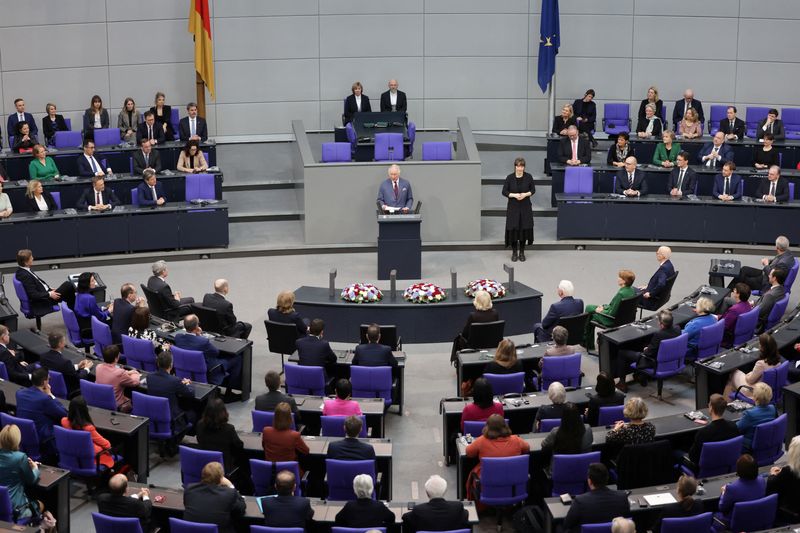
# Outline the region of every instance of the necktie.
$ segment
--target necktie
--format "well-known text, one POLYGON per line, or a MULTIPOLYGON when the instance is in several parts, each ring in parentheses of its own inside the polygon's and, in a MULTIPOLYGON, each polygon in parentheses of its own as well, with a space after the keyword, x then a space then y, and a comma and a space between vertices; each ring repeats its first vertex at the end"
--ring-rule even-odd
POLYGON ((149 154, 143 153, 145 162, 146 167, 147 166, 149 166, 149 154))
POLYGON ((93 157, 89 157, 89 160, 93 173, 97 174, 97 166, 93 157))
POLYGON ((628 174, 629 182, 629 186, 630 188, 633 184, 634 178, 632 173, 630 173, 628 174))
POLYGON ((773 123, 770 123, 769 130, 770 133, 774 132, 773 131, 773 123))
POLYGON ((151 140, 153 139, 152 126, 148 126, 148 136, 149 140, 151 140))
POLYGON ((773 197, 775 196, 775 182, 773 181, 770 186, 770 191, 769 195, 773 197))
POLYGON ((398 186, 396 181, 393 181, 393 191, 395 200, 398 200, 399 198, 399 193, 398 186))
POLYGON ((735 121, 731 120, 730 125, 730 133, 733 134, 734 132, 734 122, 735 121))
POLYGON ((154 202, 155 201, 157 201, 157 194, 154 186, 150 186, 154 202))
POLYGON ((676 188, 680 191, 681 189, 683 178, 684 180, 685 169, 681 169, 679 176, 679 180, 678 180, 676 188))
POLYGON ((191 119, 190 120, 190 136, 195 136, 196 127, 195 124, 195 119, 193 118, 191 119))
POLYGON ((730 178, 726 176, 724 184, 723 194, 727 196, 729 193, 729 188, 730 178))
POLYGON ((572 158, 573 160, 577 160, 578 159, 577 154, 577 140, 575 140, 571 142, 572 146, 572 158))
POLYGON ((19 121, 21 122, 25 121, 24 115, 23 113, 19 113, 19 121))
POLYGON ((101 205, 101 196, 99 191, 96 191, 96 201, 95 205, 101 205))

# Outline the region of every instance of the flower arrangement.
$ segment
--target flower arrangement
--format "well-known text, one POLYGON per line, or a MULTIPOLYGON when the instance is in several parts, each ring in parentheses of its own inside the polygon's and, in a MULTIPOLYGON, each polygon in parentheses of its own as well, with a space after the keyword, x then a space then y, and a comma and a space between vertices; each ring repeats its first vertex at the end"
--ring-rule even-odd
POLYGON ((341 298, 346 301, 354 303, 372 303, 380 301, 383 297, 382 293, 375 285, 367 283, 354 283, 345 287, 341 293, 341 298))
POLYGON ((465 294, 470 297, 474 297, 476 292, 482 290, 488 292, 493 299, 502 298, 506 293, 506 288, 500 283, 495 280, 487 279, 479 279, 470 282, 465 289, 465 294))
POLYGON ((410 286, 404 291, 403 298, 407 301, 414 303, 434 303, 442 301, 446 299, 446 293, 442 288, 434 284, 428 283, 417 283, 410 286))

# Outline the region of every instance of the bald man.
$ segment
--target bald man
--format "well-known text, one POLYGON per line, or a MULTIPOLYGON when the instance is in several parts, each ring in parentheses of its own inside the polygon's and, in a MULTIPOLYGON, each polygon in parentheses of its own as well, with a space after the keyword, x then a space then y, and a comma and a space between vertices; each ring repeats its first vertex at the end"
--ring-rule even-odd
POLYGON ((98 511, 105 515, 120 518, 138 518, 141 523, 142 531, 147 532, 151 530, 150 520, 152 508, 152 504, 150 500, 150 493, 147 488, 143 488, 126 496, 128 484, 127 478, 122 474, 116 474, 109 479, 109 492, 98 495, 98 511))
POLYGON ((399 112, 407 112, 407 101, 406 94, 398 89, 399 84, 394 78, 388 81, 388 88, 389 90, 381 94, 380 103, 380 110, 383 112, 390 112, 394 111, 399 112))
POLYGON ((644 308, 650 310, 654 310, 660 307, 658 300, 663 294, 666 287, 667 280, 675 274, 675 269, 670 259, 671 255, 671 249, 666 246, 660 246, 656 252, 656 259, 659 263, 659 267, 649 281, 647 285, 638 287, 641 292, 640 297, 640 305, 644 308))
POLYGON ((226 299, 229 289, 229 282, 225 279, 217 279, 214 283, 214 293, 209 293, 205 294, 202 302, 203 306, 213 309, 217 312, 221 323, 223 327, 223 331, 219 332, 232 337, 236 337, 242 339, 247 339, 251 333, 252 325, 246 322, 238 321, 233 309, 233 304, 226 299))

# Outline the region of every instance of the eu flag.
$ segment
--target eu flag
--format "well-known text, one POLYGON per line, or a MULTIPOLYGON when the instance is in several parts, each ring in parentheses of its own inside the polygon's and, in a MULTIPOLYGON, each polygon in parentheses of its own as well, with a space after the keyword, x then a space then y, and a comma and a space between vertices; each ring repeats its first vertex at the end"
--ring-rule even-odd
POLYGON ((548 84, 550 83, 556 67, 556 57, 560 43, 560 33, 558 0, 542 0, 540 28, 540 40, 538 60, 538 83, 543 93, 546 92, 548 84))

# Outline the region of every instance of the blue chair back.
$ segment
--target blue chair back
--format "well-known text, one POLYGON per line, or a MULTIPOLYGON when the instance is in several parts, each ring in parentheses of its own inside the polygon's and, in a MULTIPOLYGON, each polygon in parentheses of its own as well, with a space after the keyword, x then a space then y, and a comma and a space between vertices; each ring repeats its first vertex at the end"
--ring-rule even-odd
POLYGON ((91 331, 94 344, 93 349, 94 352, 101 360, 103 356, 103 349, 107 346, 114 344, 112 338, 110 326, 99 320, 93 315, 91 318, 91 331))
POLYGON ((770 107, 747 107, 746 112, 745 124, 746 126, 746 137, 756 138, 757 134, 756 130, 759 122, 767 117, 770 107))
POLYGON ((684 333, 679 336, 671 339, 664 340, 660 343, 657 356, 657 366, 654 373, 656 378, 672 376, 682 371, 686 365, 684 360, 688 345, 688 334, 684 333))
POLYGON ((775 521, 778 504, 778 494, 772 494, 756 500, 742 502, 738 502, 734 504, 728 531, 745 531, 750 532, 771 529, 775 521))
POLYGON ((172 127, 174 134, 174 139, 166 139, 169 140, 177 140, 179 137, 179 125, 180 119, 179 108, 176 106, 171 108, 170 123, 172 127))
POLYGON ((724 328, 725 324, 724 320, 719 320, 713 324, 705 327, 701 329, 698 341, 698 346, 697 357, 698 359, 713 355, 720 351, 720 346, 724 333, 724 328))
POLYGON ((727 114, 727 105, 710 105, 710 117, 708 123, 708 130, 710 135, 714 136, 719 129, 720 121, 726 118, 727 114))
POLYGON ((81 329, 77 320, 77 318, 73 310, 69 308, 65 302, 61 302, 59 305, 61 310, 62 318, 66 327, 69 341, 77 347, 91 346, 93 340, 89 338, 83 338, 81 335, 81 329))
MULTIPOLYGON (((469 434, 476 438, 482 435, 483 429, 486 424, 486 420, 470 420, 468 421, 464 421, 463 426, 463 434, 465 435, 469 434)), ((509 425, 509 419, 504 419, 506 424, 509 425)))
POLYGON ((553 455, 552 468, 552 485, 551 496, 558 496, 562 494, 569 494, 574 497, 587 491, 587 487, 586 478, 589 465, 601 461, 601 451, 588 453, 567 455, 557 454, 553 455))
POLYGON ((188 350, 172 346, 170 349, 174 358, 174 367, 176 375, 181 378, 188 378, 193 381, 204 383, 208 383, 206 362, 202 352, 194 350, 188 350))
POLYGON ((224 464, 222 451, 213 451, 201 450, 181 445, 179 449, 181 477, 184 488, 189 485, 200 481, 202 469, 210 462, 218 462, 224 464))
POLYGON ((606 523, 601 523, 583 524, 581 527, 581 533, 611 533, 611 529, 612 523, 608 522, 606 523))
POLYGON ((92 517, 96 533, 142 533, 141 523, 138 518, 127 518, 113 517, 96 512, 92 512, 92 517))
POLYGON ((570 166, 565 168, 564 181, 564 194, 593 194, 593 175, 594 169, 591 167, 576 167, 570 166))
POLYGON ((447 161, 452 160, 452 144, 449 142, 424 142, 422 145, 422 159, 425 161, 438 160, 447 161))
POLYGON ((524 382, 525 372, 517 372, 519 373, 505 374, 498 374, 484 373, 483 376, 489 381, 492 386, 492 390, 495 395, 503 395, 509 393, 521 393, 524 389, 524 382))
POLYGON ((784 283, 784 287, 787 292, 791 292, 791 289, 796 279, 798 272, 800 269, 800 259, 795 258, 793 267, 789 271, 786 279, 784 283))
POLYGON ((800 109, 796 108, 781 108, 781 114, 783 118, 784 128, 786 139, 795 140, 800 139, 800 109))
POLYGON ((60 372, 53 370, 48 370, 49 377, 49 381, 52 393, 57 397, 63 399, 68 399, 68 391, 65 380, 63 376, 60 372))
MULTIPOLYGON (((374 487, 376 477, 374 460, 360 460, 356 461, 348 460, 325 459, 328 490, 328 500, 355 500, 357 498, 353 490, 353 480, 356 475, 365 474, 372 476, 374 487)), ((376 494, 373 491, 373 500, 376 494)))
POLYGON ((126 358, 127 364, 141 370, 152 372, 157 370, 155 351, 153 344, 150 340, 133 337, 126 335, 122 335, 122 348, 126 358))
POLYGON ((352 158, 351 151, 351 145, 347 142, 328 142, 322 144, 322 162, 350 162, 352 158))
POLYGON ((351 154, 355 152, 356 147, 357 143, 357 137, 354 129, 351 123, 345 124, 345 130, 348 141, 351 147, 351 154))
POLYGON ((400 133, 379 133, 375 135, 374 161, 402 161, 404 157, 403 135, 400 133))
POLYGON ((286 390, 288 394, 297 394, 323 396, 325 393, 325 377, 323 368, 314 366, 304 366, 286 363, 285 368, 285 378, 286 390))
POLYGON ((737 319, 734 329, 734 336, 733 345, 737 346, 750 340, 754 335, 755 329, 757 324, 759 311, 759 306, 755 306, 754 308, 747 312, 740 315, 737 319))
POLYGON ((352 396, 356 398, 383 398, 387 409, 392 403, 392 371, 391 367, 372 367, 353 365, 350 370, 351 374, 352 396))
POLYGON ((566 387, 579 387, 581 384, 581 353, 577 353, 570 355, 544 357, 542 360, 542 382, 541 389, 545 390, 554 382, 560 382, 566 387))
POLYGON ((779 322, 780 322, 788 306, 790 293, 786 293, 784 297, 777 301, 773 306, 768 316, 764 330, 768 330, 775 326, 779 322))
POLYGON ((69 470, 72 474, 83 477, 93 477, 97 475, 97 466, 91 434, 87 431, 66 429, 58 425, 53 425, 55 441, 59 456, 58 466, 63 469, 69 470))
POLYGON ((69 118, 65 117, 64 120, 67 130, 72 130, 72 127, 71 118, 69 118))
POLYGON ((409 156, 413 156, 413 151, 415 142, 416 130, 416 126, 414 122, 409 122, 407 125, 407 131, 409 142, 409 156))
POLYGON ((551 419, 539 419, 539 426, 536 432, 543 433, 550 432, 554 428, 560 427, 561 419, 559 418, 555 418, 551 419))
POLYGON ((209 524, 192 522, 172 517, 169 517, 169 529, 171 533, 218 533, 218 526, 214 524, 209 524))
POLYGON ((608 134, 615 135, 624 132, 630 132, 630 111, 628 103, 604 103, 603 131, 608 134))
POLYGON ((133 188, 130 190, 131 198, 131 205, 138 207, 139 205, 138 192, 138 188, 133 188))
POLYGON ((201 174, 187 174, 185 180, 185 200, 188 202, 195 199, 211 200, 216 198, 214 176, 211 174, 199 173, 201 174))
POLYGON ((679 518, 663 518, 661 525, 661 533, 707 533, 711 531, 711 527, 713 516, 712 512, 707 512, 695 516, 679 518))
POLYGON ((57 131, 54 135, 54 146, 59 149, 72 149, 81 146, 82 142, 82 136, 80 131, 57 131))
POLYGON ((149 438, 159 440, 168 440, 173 437, 172 426, 172 417, 168 398, 153 396, 134 391, 132 393, 132 415, 145 417, 149 419, 149 438))
MULTIPOLYGON (((790 361, 785 361, 775 367, 767 368, 763 373, 761 381, 770 386, 773 392, 773 396, 770 403, 778 407, 783 405, 782 397, 783 395, 783 388, 788 384, 788 372, 790 365, 790 361)), ((753 399, 741 393, 736 392, 735 399, 739 399, 754 405, 753 399)))
POLYGON ((752 450, 752 454, 759 466, 765 466, 773 463, 783 455, 783 451, 788 418, 785 413, 771 421, 760 424, 755 427, 754 434, 751 445, 752 450))
POLYGON ((385 533, 387 528, 383 527, 373 527, 361 528, 339 527, 332 527, 331 533, 365 533, 368 531, 379 531, 385 533))
MULTIPOLYGON (((273 426, 274 412, 269 411, 251 410, 252 426, 252 432, 262 432, 265 426, 273 426)), ((292 420, 291 429, 295 430, 296 428, 294 413, 291 413, 292 420)))
POLYGON ((294 494, 298 496, 302 495, 301 490, 299 464, 297 461, 276 462, 254 459, 249 459, 251 476, 254 486, 254 496, 262 496, 275 494, 274 484, 277 473, 286 470, 293 472, 297 481, 296 489, 294 494))
POLYGON ((94 139, 96 146, 111 146, 118 145, 121 139, 120 128, 100 128, 94 130, 94 139))
POLYGON ((616 406, 603 406, 598 409, 598 419, 597 426, 603 426, 612 425, 616 422, 622 420, 628 421, 624 416, 624 405, 620 405, 616 406))
POLYGON ((290 527, 276 527, 264 526, 250 525, 250 533, 303 533, 305 532, 304 528, 290 527))
POLYGON ((9 381, 10 380, 8 374, 7 369, 4 363, 0 362, 0 377, 4 380, 9 381))
POLYGON ((63 208, 62 207, 60 196, 60 192, 56 191, 52 192, 51 191, 51 195, 54 201, 54 202, 59 210, 63 208))
POLYGON ((526 453, 521 455, 512 457, 486 457, 481 459, 481 485, 479 500, 483 504, 493 506, 511 506, 527 499, 528 495, 529 465, 530 455, 526 453))
POLYGON ((117 407, 114 393, 114 389, 112 385, 95 383, 84 379, 80 379, 80 387, 81 393, 84 397, 88 405, 109 410, 116 410, 117 407))
POLYGON ((736 471, 736 463, 741 453, 743 442, 743 436, 738 436, 728 440, 715 442, 705 442, 701 449, 699 464, 698 478, 704 478, 726 474, 736 471))
MULTIPOLYGON (((324 416, 321 417, 321 436, 345 437, 344 423, 347 416, 324 416)), ((363 438, 367 438, 367 428, 365 415, 359 415, 362 421, 362 428, 359 437, 363 438)))
POLYGON ((0 425, 4 427, 10 424, 14 424, 20 429, 21 435, 20 450, 33 459, 37 461, 41 460, 40 443, 37 430, 34 422, 28 419, 15 417, 5 413, 0 413, 0 425))

